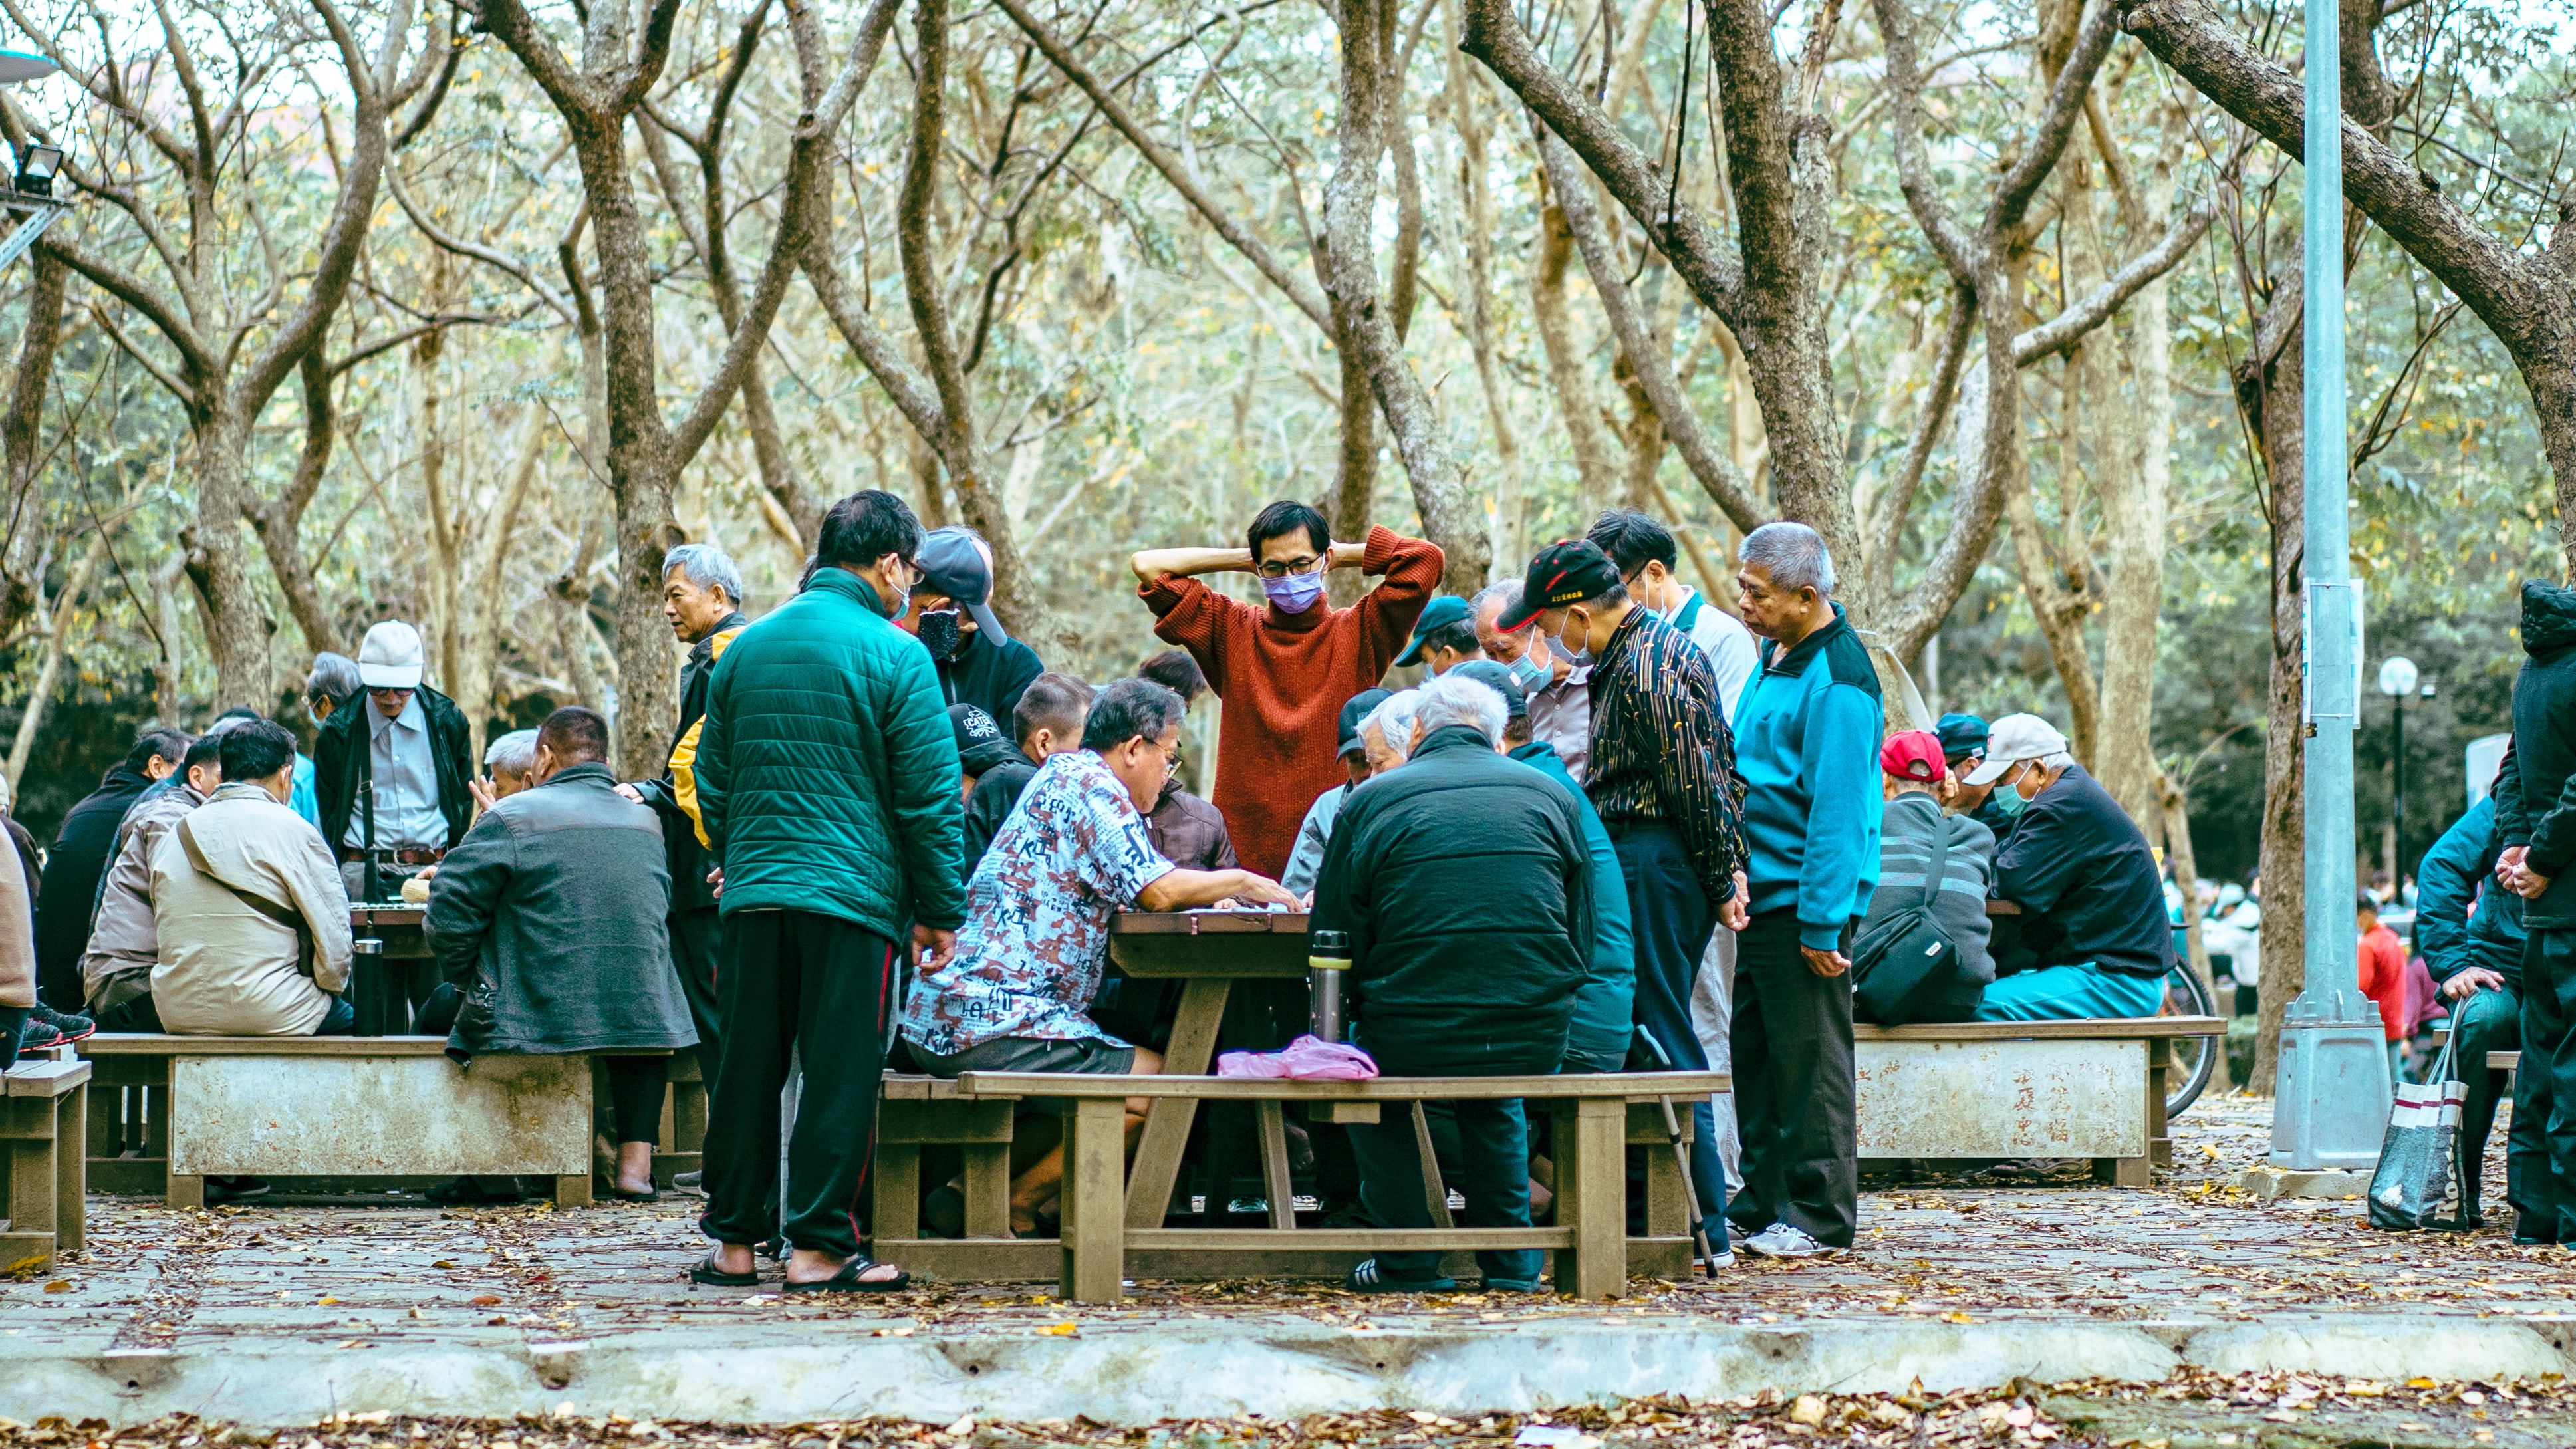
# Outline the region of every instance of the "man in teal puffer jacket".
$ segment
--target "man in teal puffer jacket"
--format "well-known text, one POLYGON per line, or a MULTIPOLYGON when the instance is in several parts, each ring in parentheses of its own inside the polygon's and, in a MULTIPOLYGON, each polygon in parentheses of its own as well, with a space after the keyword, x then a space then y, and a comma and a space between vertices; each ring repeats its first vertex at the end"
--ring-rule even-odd
POLYGON ((856 1217, 872 1155, 886 1016, 899 946, 906 938, 944 962, 963 918, 959 759, 932 661, 917 641, 892 625, 921 574, 911 560, 921 532, 910 508, 892 494, 868 490, 840 501, 825 515, 807 580, 797 597, 743 631, 723 654, 711 679, 694 769, 699 820, 714 860, 725 933, 718 985, 726 1047, 711 1097, 705 1180, 711 1203, 701 1227, 721 1245, 691 1276, 724 1287, 756 1284, 752 1246, 771 1234, 766 1205, 776 1192, 779 1100, 793 1045, 805 1072, 786 1181, 787 1291, 891 1291, 906 1276, 860 1255, 856 1217))

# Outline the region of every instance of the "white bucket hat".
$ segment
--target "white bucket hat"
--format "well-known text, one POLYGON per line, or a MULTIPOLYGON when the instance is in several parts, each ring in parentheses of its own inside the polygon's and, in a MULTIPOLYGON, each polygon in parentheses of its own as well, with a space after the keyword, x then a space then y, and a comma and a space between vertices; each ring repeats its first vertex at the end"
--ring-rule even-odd
POLYGON ((367 689, 414 689, 420 684, 424 666, 424 651, 420 636, 413 627, 402 621, 385 621, 370 628, 364 638, 357 660, 360 683, 367 689))

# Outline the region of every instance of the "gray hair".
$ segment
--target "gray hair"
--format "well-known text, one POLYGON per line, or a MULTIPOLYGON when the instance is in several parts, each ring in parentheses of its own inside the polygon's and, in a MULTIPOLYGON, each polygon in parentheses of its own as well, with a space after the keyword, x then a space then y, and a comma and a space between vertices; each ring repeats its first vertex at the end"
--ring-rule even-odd
POLYGON ((1830 553, 1820 535, 1806 525, 1784 520, 1761 525, 1746 536, 1738 554, 1742 563, 1764 567, 1774 586, 1788 591, 1812 587, 1820 598, 1832 596, 1837 579, 1830 553))
POLYGON ((1481 630, 1487 616, 1489 602, 1496 605, 1493 617, 1498 625, 1501 618, 1510 616, 1521 608, 1523 585, 1520 580, 1505 580, 1490 584, 1479 590, 1470 600, 1471 618, 1481 630))
POLYGON ((491 742, 484 755, 484 765, 496 773, 524 775, 534 769, 539 731, 532 729, 522 729, 502 735, 491 742))
POLYGON ((722 588, 732 604, 739 608, 747 601, 738 565, 721 548, 709 543, 688 543, 675 546, 666 552, 661 573, 665 581, 673 571, 682 572, 691 584, 701 589, 722 588))
POLYGON ((328 700, 335 708, 361 690, 361 681, 355 662, 346 656, 333 652, 321 652, 316 655, 305 686, 304 695, 307 704, 317 704, 328 700))
POLYGON ((2075 757, 2068 751, 2061 751, 2038 758, 2037 763, 2043 771, 2055 772, 2071 766, 2077 763, 2075 757))
POLYGON ((1379 703, 1362 721, 1359 728, 1363 732, 1372 727, 1378 729, 1385 743, 1400 753, 1408 753, 1417 708, 1424 692, 1419 688, 1398 691, 1379 703))
POLYGON ((1477 730, 1489 746, 1499 744, 1507 721, 1507 703, 1497 690, 1479 681, 1447 673, 1421 687, 1415 721, 1425 734, 1446 726, 1463 725, 1477 730))

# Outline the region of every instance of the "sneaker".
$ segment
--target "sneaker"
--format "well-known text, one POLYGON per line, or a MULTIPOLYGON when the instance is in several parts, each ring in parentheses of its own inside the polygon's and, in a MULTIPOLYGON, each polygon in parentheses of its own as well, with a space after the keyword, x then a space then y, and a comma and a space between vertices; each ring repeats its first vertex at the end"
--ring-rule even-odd
POLYGON ((675 1190, 694 1193, 703 1193, 703 1174, 701 1169, 674 1174, 672 1184, 675 1190))
POLYGON ((1743 1248, 1752 1235, 1749 1231, 1731 1220, 1725 1220, 1725 1230, 1730 1251, 1743 1248))
POLYGON ((1736 1266, 1735 1243, 1731 1241, 1723 1244, 1712 1242, 1712 1257, 1701 1258, 1694 1254, 1694 1268, 1711 1272, 1736 1266))
POLYGON ((15 1059, 27 1057, 65 1043, 67 1039, 57 1028, 31 1014, 19 1031, 15 1059))
POLYGON ((1800 1259, 1836 1256, 1843 1250, 1823 1245, 1803 1230, 1782 1222, 1775 1222, 1760 1233, 1752 1235, 1744 1243, 1744 1248, 1754 1256, 1777 1259, 1800 1259))
POLYGON ((1544 1291, 1541 1280, 1536 1278, 1526 1279, 1503 1278, 1488 1276, 1481 1281, 1484 1292, 1494 1293, 1537 1294, 1544 1291))
POLYGON ((1372 1257, 1364 1260, 1353 1268, 1346 1279, 1345 1287, 1353 1293, 1372 1294, 1450 1292, 1457 1290, 1455 1279, 1440 1277, 1418 1280, 1396 1279, 1383 1274, 1376 1259, 1372 1257))
POLYGON ((41 1022, 54 1028, 58 1032, 60 1041, 79 1041, 94 1035, 97 1029, 95 1021, 88 1016, 76 1013, 59 1012, 41 1003, 31 1009, 30 1022, 41 1022))

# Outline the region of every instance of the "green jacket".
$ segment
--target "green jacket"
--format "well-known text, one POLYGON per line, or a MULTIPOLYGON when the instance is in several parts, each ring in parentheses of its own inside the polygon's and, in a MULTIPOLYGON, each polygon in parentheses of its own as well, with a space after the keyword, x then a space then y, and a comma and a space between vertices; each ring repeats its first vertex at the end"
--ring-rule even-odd
POLYGON ((960 764, 932 661, 916 640, 887 621, 872 586, 846 569, 826 566, 797 596, 743 631, 723 653, 710 680, 696 763, 700 821, 725 874, 720 910, 792 909, 839 917, 899 943, 913 923, 951 930, 962 923, 960 764))
POLYGON ((1614 1073, 1623 1069, 1632 1044, 1635 973, 1633 926, 1624 879, 1614 845, 1580 785, 1575 782, 1551 744, 1536 740, 1512 750, 1508 757, 1531 766, 1561 786, 1576 806, 1591 862, 1593 941, 1588 974, 1575 993, 1564 1062, 1567 1069, 1614 1073))

